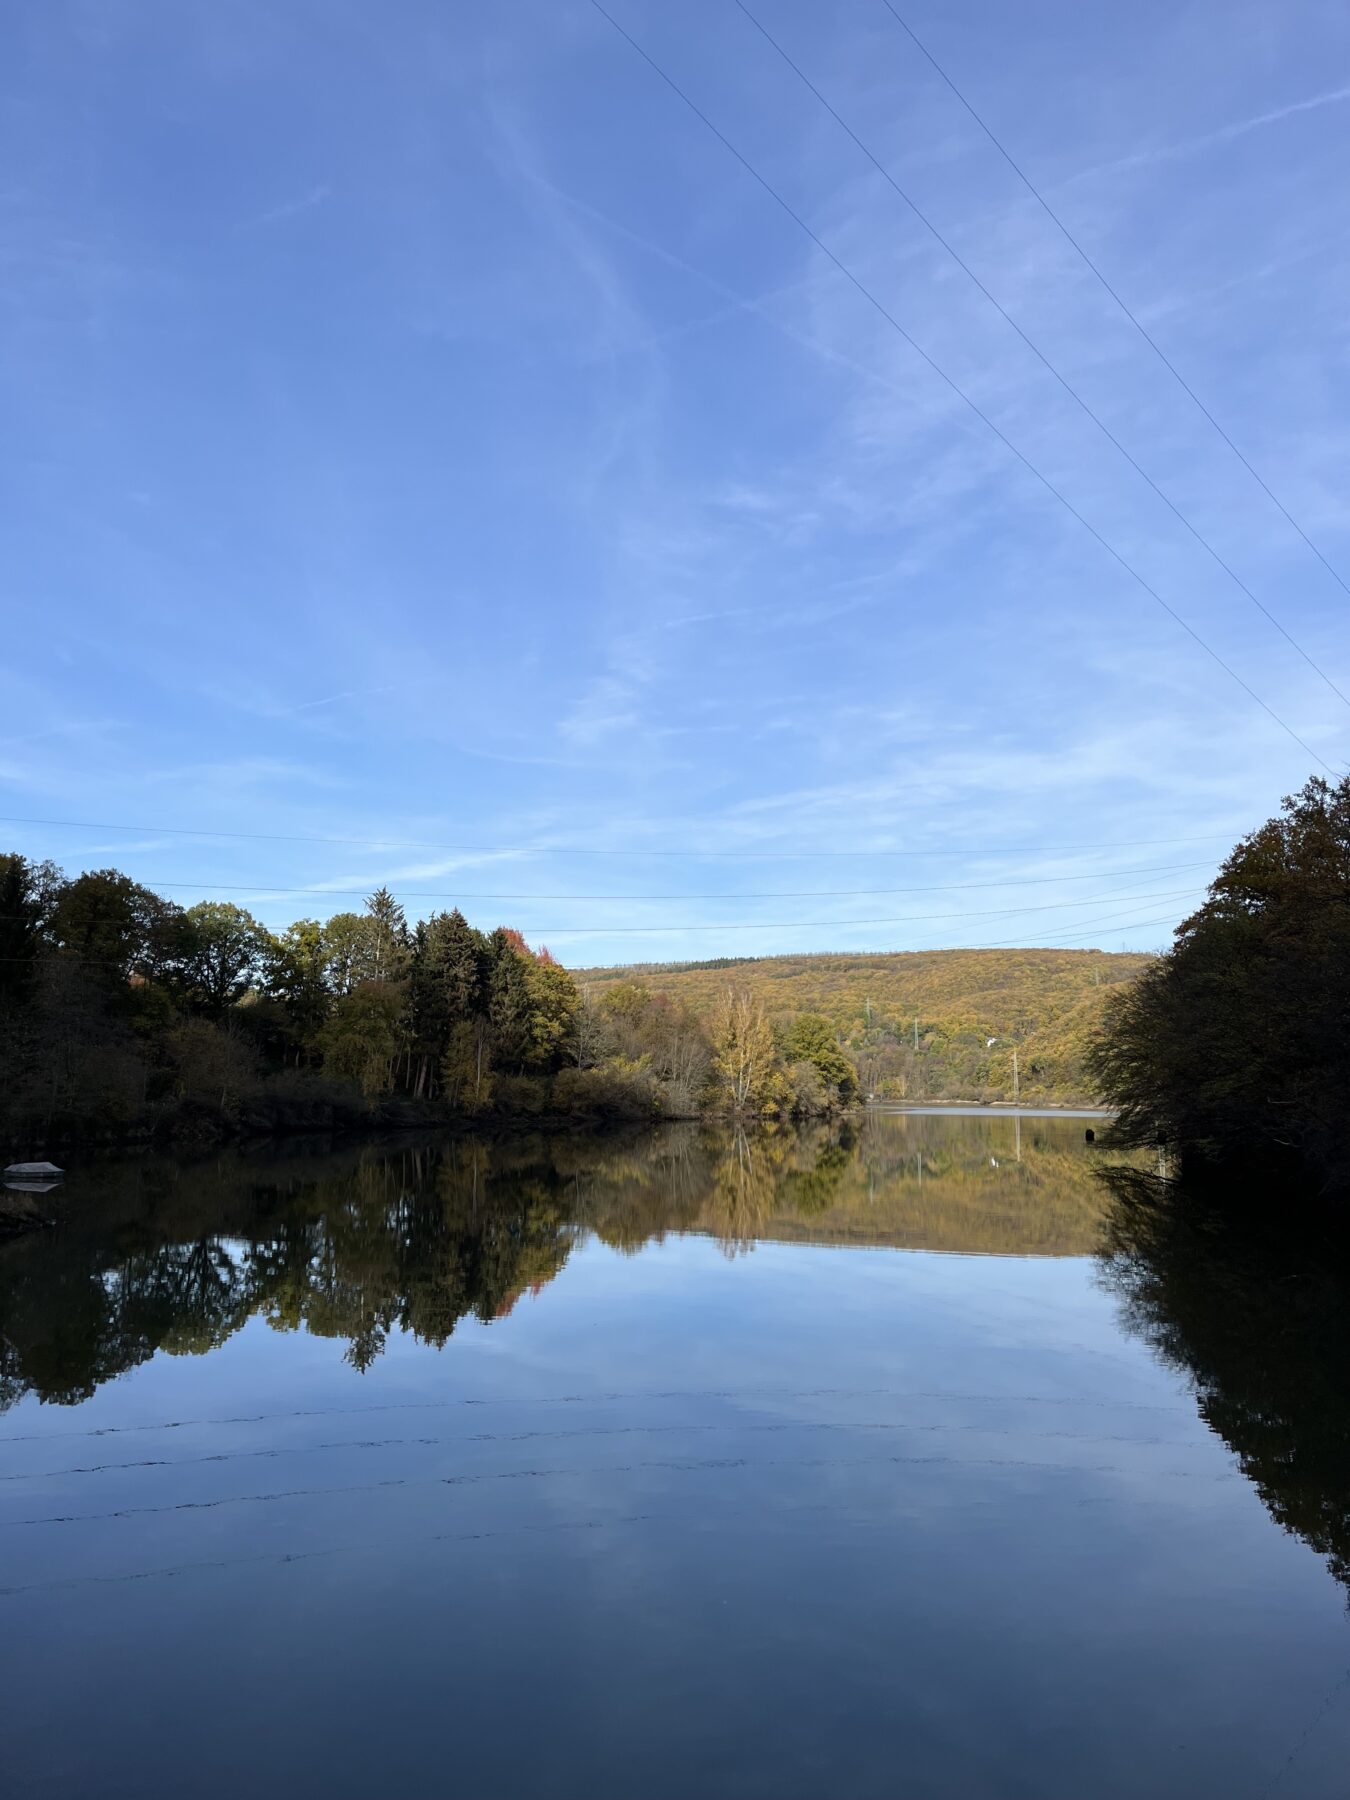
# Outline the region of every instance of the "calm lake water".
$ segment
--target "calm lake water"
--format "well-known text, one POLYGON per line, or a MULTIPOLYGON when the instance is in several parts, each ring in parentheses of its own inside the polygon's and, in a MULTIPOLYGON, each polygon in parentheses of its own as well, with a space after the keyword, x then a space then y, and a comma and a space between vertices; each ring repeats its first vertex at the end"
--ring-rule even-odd
POLYGON ((57 1230, 0 1246, 0 1662, 6 1794, 63 1796, 506 1796, 1021 1797, 1326 1796, 1350 1793, 1350 1642, 1344 1337, 1311 1302, 1293 1322, 1240 1280, 1201 1282, 1178 1241, 1128 1235, 1075 1118, 884 1116, 848 1130, 745 1138, 678 1127, 637 1137, 291 1150, 283 1155, 112 1162, 71 1174, 57 1230))

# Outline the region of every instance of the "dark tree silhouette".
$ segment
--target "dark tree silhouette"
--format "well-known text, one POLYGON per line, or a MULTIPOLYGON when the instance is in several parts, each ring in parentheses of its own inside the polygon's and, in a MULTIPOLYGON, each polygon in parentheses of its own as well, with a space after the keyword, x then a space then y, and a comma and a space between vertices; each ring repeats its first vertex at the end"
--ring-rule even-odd
MULTIPOLYGON (((1179 927, 1173 949, 1110 1002, 1090 1064, 1103 1096, 1120 1110, 1114 1136, 1127 1144, 1165 1143, 1177 1147, 1190 1176, 1239 1166, 1301 1172, 1322 1189, 1350 1187, 1350 855, 1350 784, 1350 777, 1333 786, 1318 778, 1284 803, 1284 811, 1240 843, 1225 862, 1203 905, 1179 927)), ((1281 1190, 1302 1196, 1306 1183, 1281 1190)))

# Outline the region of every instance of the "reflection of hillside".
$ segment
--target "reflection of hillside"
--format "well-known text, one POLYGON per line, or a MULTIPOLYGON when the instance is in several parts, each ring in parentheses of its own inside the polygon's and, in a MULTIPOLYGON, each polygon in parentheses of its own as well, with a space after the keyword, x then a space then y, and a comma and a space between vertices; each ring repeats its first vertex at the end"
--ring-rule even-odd
POLYGON ((678 1127, 643 1138, 626 1150, 595 1161, 576 1176, 580 1218, 604 1240, 619 1249, 636 1248, 669 1230, 706 1231, 736 1248, 756 1239, 887 1246, 979 1254, 1090 1255, 1099 1242, 1103 1206, 1095 1159, 1083 1153, 1081 1124, 1075 1120, 894 1114, 865 1117, 863 1124, 736 1133, 678 1127))
POLYGON ((871 1119, 860 1128, 718 1132, 687 1125, 620 1139, 579 1136, 442 1144, 260 1159, 235 1154, 190 1167, 153 1159, 86 1169, 64 1197, 68 1213, 57 1228, 0 1249, 0 1402, 29 1390, 67 1404, 154 1354, 202 1354, 259 1316, 274 1328, 342 1339, 352 1366, 366 1368, 394 1331, 442 1346, 462 1318, 503 1319, 526 1291, 540 1292, 585 1233, 624 1253, 679 1231, 708 1232, 734 1254, 761 1239, 906 1246, 977 1252, 1080 1254, 1092 1244, 1100 1207, 1077 1128, 1065 1121, 1023 1125, 1019 1163, 1013 1120, 871 1119))
POLYGON ((820 1242, 888 1244, 898 1247, 977 1254, 1088 1255, 1098 1243, 1102 1205, 1094 1158, 1082 1154, 1082 1126, 1075 1121, 995 1118, 961 1118, 908 1114, 866 1119, 856 1154, 839 1174, 834 1192, 812 1211, 798 1206, 768 1221, 762 1236, 820 1242))
POLYGON ((1236 1219, 1140 1173, 1117 1170, 1109 1178, 1112 1200, 1102 1261, 1103 1280, 1123 1298, 1125 1321, 1167 1362, 1191 1377, 1202 1417, 1228 1444, 1274 1518, 1323 1556, 1336 1577, 1350 1587, 1350 1259, 1342 1239, 1302 1231, 1297 1222, 1311 1206, 1288 1194, 1276 1208, 1264 1193, 1254 1217, 1236 1219))

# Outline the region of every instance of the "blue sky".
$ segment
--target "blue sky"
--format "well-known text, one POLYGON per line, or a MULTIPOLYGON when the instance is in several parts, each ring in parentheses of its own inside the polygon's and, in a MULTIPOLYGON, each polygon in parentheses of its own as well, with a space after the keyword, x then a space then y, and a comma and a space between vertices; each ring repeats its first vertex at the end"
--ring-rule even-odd
MULTIPOLYGON (((458 899, 477 924, 511 921, 573 963, 781 950, 1052 942, 1153 947, 1199 893, 1221 851, 1318 767, 1124 572, 939 379, 586 0, 442 6, 429 0, 44 0, 1 21, 0 575, 6 620, 0 772, 5 842, 76 868, 113 863, 182 900, 237 898, 271 923, 342 909, 384 879, 416 915, 458 899)), ((899 8, 1329 560, 1349 579, 1345 186, 1350 127, 1350 12, 1341 4, 921 4, 899 8)), ((613 0, 612 12, 968 395, 1328 766, 1344 767, 1350 712, 1130 469, 730 0, 613 0)), ((878 0, 752 0, 753 10, 1093 409, 1331 679, 1350 692, 1345 596, 1137 335, 878 0)))

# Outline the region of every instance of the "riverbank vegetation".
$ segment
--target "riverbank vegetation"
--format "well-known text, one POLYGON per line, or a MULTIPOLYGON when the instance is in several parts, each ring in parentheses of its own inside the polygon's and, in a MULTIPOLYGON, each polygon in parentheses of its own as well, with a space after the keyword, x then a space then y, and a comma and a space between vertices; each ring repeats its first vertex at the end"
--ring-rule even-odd
POLYGON ((1350 1192, 1350 784, 1350 777, 1334 785, 1316 778, 1231 852, 1200 908, 1178 928, 1173 949, 1112 997, 1089 1065, 1100 1094, 1119 1111, 1114 1136, 1126 1145, 1161 1144, 1174 1148, 1189 1181, 1217 1180, 1228 1191, 1232 1175, 1278 1177, 1286 1195, 1350 1192))
POLYGON ((0 858, 0 1127, 7 1144, 34 1149, 66 1138, 125 1139, 170 1132, 205 1137, 449 1119, 654 1118, 725 1112, 776 1117, 828 1114, 857 1100, 858 1079, 828 1020, 794 1011, 770 1021, 761 1002, 732 982, 707 1014, 633 980, 589 992, 549 954, 506 926, 484 934, 453 910, 410 924, 388 890, 375 891, 362 911, 299 921, 275 934, 238 904, 210 900, 184 909, 111 868, 67 879, 57 868, 11 855, 0 858))

